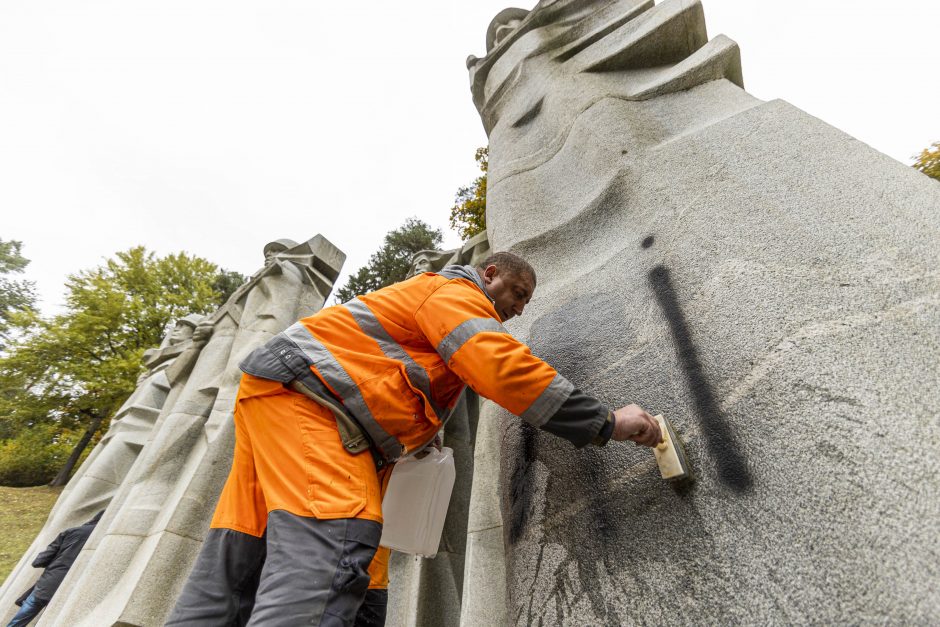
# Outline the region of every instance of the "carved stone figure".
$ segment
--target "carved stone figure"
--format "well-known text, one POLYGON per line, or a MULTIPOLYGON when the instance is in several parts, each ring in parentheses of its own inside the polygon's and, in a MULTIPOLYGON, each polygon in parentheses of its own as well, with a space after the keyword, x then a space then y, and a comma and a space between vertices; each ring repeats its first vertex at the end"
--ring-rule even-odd
POLYGON ((463 265, 471 265, 476 266, 482 262, 491 252, 487 232, 484 231, 468 239, 459 250, 454 258, 447 263, 455 263, 463 265))
POLYGON ((412 264, 407 275, 409 277, 426 272, 435 272, 452 262, 450 261, 458 251, 455 249, 446 251, 434 250, 422 250, 415 254, 412 259, 412 264))
POLYGON ((174 383, 178 383, 188 372, 185 367, 169 370, 176 360, 194 345, 192 338, 194 329, 203 316, 198 314, 192 314, 179 320, 165 337, 160 348, 147 350, 142 361, 149 370, 139 378, 137 388, 112 418, 109 429, 73 476, 55 504, 43 528, 7 580, 0 600, 6 613, 12 605, 12 601, 35 580, 41 571, 30 567, 33 558, 62 530, 76 526, 107 507, 139 455, 163 406, 167 400, 174 383))
POLYGON ((486 232, 475 235, 467 240, 461 247, 448 250, 421 250, 413 256, 411 267, 407 275, 408 278, 424 272, 438 272, 445 266, 454 264, 465 265, 476 265, 491 253, 486 232))
POLYGON ((340 270, 345 255, 320 235, 300 244, 281 239, 265 247, 265 265, 216 312, 197 326, 193 337, 205 343, 171 403, 168 399, 142 452, 62 586, 46 612, 43 623, 58 625, 96 625, 107 624, 160 625, 171 608, 197 553, 230 464, 234 440, 232 416, 239 375, 238 364, 249 351, 301 317, 311 314, 322 306, 340 270))
MULTIPOLYGON (((940 348, 935 340, 940 323, 940 189, 935 182, 782 101, 762 102, 743 91, 738 47, 723 35, 707 38, 702 5, 694 0, 542 0, 529 12, 504 13, 491 27, 486 57, 468 59, 473 98, 489 137, 487 227, 494 250, 512 250, 529 260, 538 272, 538 289, 524 316, 508 324, 511 331, 579 387, 615 406, 632 401, 671 418, 683 438, 698 482, 677 488, 662 482, 650 451, 619 445, 577 451, 514 420, 502 423, 501 488, 507 599, 506 620, 494 619, 482 585, 463 598, 463 624, 838 623, 860 620, 922 625, 940 614, 936 569, 940 556, 940 428, 935 415, 940 402, 940 348)), ((469 561, 466 581, 485 582, 489 563, 469 561)), ((483 422, 502 416, 502 410, 484 410, 483 422)))

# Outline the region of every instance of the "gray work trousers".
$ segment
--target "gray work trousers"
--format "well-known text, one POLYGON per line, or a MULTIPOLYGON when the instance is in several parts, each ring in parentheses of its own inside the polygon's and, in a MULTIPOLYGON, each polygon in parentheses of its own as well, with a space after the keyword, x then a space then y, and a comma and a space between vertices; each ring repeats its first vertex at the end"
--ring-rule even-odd
POLYGON ((173 627, 284 626, 306 625, 379 627, 384 624, 386 597, 385 590, 366 591, 370 580, 367 570, 379 544, 381 525, 374 521, 359 519, 320 520, 277 510, 269 513, 266 535, 260 538, 229 529, 210 529, 193 569, 166 624, 173 627))

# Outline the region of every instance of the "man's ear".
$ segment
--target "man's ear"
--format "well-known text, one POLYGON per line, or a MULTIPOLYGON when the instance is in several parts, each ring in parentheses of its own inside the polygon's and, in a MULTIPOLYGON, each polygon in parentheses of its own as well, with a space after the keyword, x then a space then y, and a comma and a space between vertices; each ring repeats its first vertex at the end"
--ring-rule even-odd
POLYGON ((484 281, 489 282, 498 275, 498 269, 496 265, 491 265, 484 268, 483 275, 484 281))

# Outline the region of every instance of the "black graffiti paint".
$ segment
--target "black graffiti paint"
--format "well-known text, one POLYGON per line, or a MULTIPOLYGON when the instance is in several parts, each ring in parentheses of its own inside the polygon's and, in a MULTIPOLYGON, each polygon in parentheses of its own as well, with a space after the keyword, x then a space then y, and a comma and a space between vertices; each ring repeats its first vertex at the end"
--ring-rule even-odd
MULTIPOLYGON (((657 265, 649 271, 648 279, 668 322, 701 426, 708 453, 716 462, 719 480, 732 489, 742 491, 750 487, 752 482, 744 457, 730 427, 721 412, 713 390, 706 376, 684 314, 672 282, 669 269, 662 265, 657 265)), ((647 240, 652 244, 652 236, 643 241, 645 249, 647 240)))
MULTIPOLYGON (((581 582, 596 582, 617 569, 619 562, 608 557, 622 543, 620 519, 625 515, 620 507, 612 507, 612 494, 596 488, 607 483, 604 461, 598 449, 591 447, 575 452, 555 441, 554 436, 540 434, 539 430, 521 421, 508 423, 504 446, 511 441, 511 455, 504 448, 504 476, 508 476, 509 513, 506 532, 510 570, 516 567, 516 560, 527 559, 520 546, 533 547, 532 537, 527 545, 519 545, 532 530, 532 517, 544 509, 545 520, 556 521, 574 498, 586 498, 587 504, 576 516, 578 529, 587 530, 576 534, 567 525, 541 524, 536 531, 541 537, 535 563, 522 567, 530 569, 535 580, 553 581, 551 593, 545 601, 551 604, 556 617, 572 616, 573 606, 585 601, 590 604, 593 617, 604 617, 606 624, 623 624, 624 620, 615 604, 602 593, 600 587, 592 583, 584 587, 581 582), (534 492, 537 481, 534 473, 538 467, 549 470, 543 499, 536 500, 534 492), (560 563, 544 558, 545 545, 565 547, 565 556, 560 563), (575 566, 576 576, 572 578, 570 566, 575 566), (550 441, 540 443, 543 437, 550 441)), ((512 602, 516 615, 513 624, 531 624, 547 610, 538 606, 538 595, 523 593, 512 602)))
POLYGON ((537 429, 526 423, 519 421, 511 423, 510 430, 517 430, 521 446, 517 455, 507 458, 510 467, 504 476, 508 476, 509 496, 509 523, 507 527, 509 544, 513 545, 522 538, 527 528, 530 515, 534 506, 532 492, 534 464, 538 457, 537 440, 538 435, 537 429))

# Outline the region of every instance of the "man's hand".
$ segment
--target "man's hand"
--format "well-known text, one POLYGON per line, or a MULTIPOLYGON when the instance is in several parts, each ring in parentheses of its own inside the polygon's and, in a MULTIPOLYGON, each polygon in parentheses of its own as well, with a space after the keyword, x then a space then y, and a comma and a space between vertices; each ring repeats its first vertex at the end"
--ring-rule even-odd
POLYGON ((631 440, 640 445, 654 447, 662 441, 662 435, 658 424, 654 418, 636 404, 631 404, 613 411, 615 423, 611 439, 617 441, 631 440))

